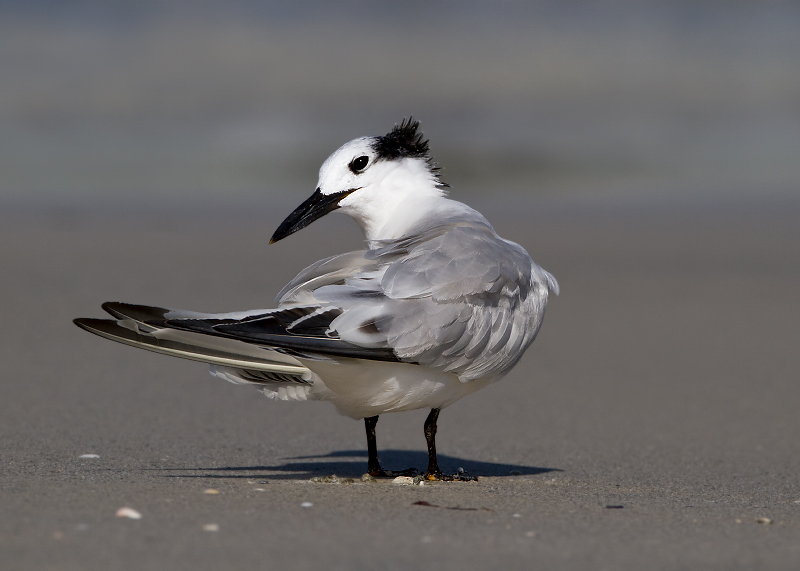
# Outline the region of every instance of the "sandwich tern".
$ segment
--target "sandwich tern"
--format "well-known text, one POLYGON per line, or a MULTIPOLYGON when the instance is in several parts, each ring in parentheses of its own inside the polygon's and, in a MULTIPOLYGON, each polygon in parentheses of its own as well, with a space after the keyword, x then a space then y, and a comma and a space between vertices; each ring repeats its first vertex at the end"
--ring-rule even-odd
POLYGON ((212 374, 233 383, 254 385, 270 398, 289 401, 324 400, 332 402, 341 414, 365 421, 368 447, 368 470, 371 475, 386 477, 415 474, 417 470, 391 471, 380 467, 374 430, 380 414, 424 408, 431 409, 424 426, 430 461, 423 477, 430 480, 469 479, 462 474, 444 475, 437 464, 435 441, 439 410, 503 377, 517 363, 541 327, 549 292, 559 293, 555 278, 537 265, 521 246, 499 237, 482 214, 447 197, 418 122, 409 117, 383 136, 361 137, 343 145, 322 164, 316 191, 281 223, 269 243, 284 239, 335 209, 353 218, 363 231, 368 248, 326 258, 304 269, 277 295, 277 308, 212 314, 114 302, 101 305, 114 319, 75 319, 78 326, 97 335, 135 347, 210 364, 212 374))

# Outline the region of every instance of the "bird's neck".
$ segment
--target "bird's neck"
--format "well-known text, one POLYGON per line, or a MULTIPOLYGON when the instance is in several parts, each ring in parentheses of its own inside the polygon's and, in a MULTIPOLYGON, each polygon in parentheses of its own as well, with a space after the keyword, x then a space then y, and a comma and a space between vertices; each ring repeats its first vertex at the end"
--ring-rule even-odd
POLYGON ((417 168, 404 167, 394 170, 369 192, 361 195, 358 202, 342 207, 342 211, 350 216, 359 224, 367 241, 371 243, 378 240, 396 239, 405 235, 433 212, 440 210, 448 203, 453 203, 446 198, 435 177, 426 166, 421 165, 417 168))

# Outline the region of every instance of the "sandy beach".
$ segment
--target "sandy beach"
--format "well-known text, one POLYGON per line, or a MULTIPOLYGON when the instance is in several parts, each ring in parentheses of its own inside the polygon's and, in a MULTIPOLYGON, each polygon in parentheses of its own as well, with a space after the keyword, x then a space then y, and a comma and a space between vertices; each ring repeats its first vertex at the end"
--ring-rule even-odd
MULTIPOLYGON (((126 213, 4 213, 0 230, 3 329, 0 416, 0 565, 2 569, 393 569, 542 568, 565 569, 797 569, 800 564, 800 330, 800 203, 790 201, 713 203, 688 205, 496 207, 483 209, 500 234, 523 245, 561 284, 562 296, 552 299, 540 336, 508 378, 443 410, 439 422, 440 463, 451 471, 461 467, 481 478, 477 483, 436 483, 422 487, 360 482, 367 458, 363 424, 340 416, 327 403, 274 403, 250 388, 230 385, 209 376, 203 365, 139 351, 83 333, 70 322, 75 316, 101 317, 100 302, 117 300, 212 311, 270 307, 275 294, 297 271, 325 255, 360 247, 356 227, 346 218, 330 216, 289 239, 267 248, 269 236, 286 212, 126 213), (139 511, 141 520, 114 517, 123 505, 139 511), (317 483, 310 479, 334 474, 354 483, 317 483)), ((381 461, 390 468, 424 467, 423 411, 382 416, 377 431, 381 461)))

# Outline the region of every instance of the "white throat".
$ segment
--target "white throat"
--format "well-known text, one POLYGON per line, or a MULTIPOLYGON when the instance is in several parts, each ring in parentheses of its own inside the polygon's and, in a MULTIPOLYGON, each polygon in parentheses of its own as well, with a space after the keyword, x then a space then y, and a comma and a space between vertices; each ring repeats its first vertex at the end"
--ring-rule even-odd
POLYGON ((353 193, 339 203, 342 212, 348 215, 358 223, 368 241, 395 239, 404 235, 419 222, 452 201, 447 200, 436 179, 422 159, 405 158, 399 161, 386 162, 380 165, 382 172, 379 180, 353 193))

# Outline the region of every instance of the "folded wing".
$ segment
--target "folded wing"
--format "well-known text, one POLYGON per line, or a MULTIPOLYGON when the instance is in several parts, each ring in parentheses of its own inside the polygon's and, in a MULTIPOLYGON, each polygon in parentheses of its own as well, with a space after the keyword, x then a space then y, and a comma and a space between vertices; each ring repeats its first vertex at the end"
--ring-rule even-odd
POLYGON ((371 250, 347 253, 322 260, 300 273, 280 294, 277 309, 218 314, 208 314, 113 302, 102 305, 116 320, 79 319, 74 322, 82 328, 115 341, 161 353, 206 362, 231 372, 242 382, 308 382, 313 375, 298 359, 352 358, 413 363, 456 374, 464 381, 502 375, 517 362, 539 331, 549 291, 559 292, 554 277, 535 265, 523 248, 498 237, 488 223, 472 219, 427 227, 400 239, 378 242, 371 250))

